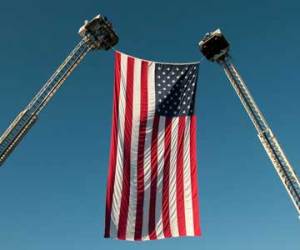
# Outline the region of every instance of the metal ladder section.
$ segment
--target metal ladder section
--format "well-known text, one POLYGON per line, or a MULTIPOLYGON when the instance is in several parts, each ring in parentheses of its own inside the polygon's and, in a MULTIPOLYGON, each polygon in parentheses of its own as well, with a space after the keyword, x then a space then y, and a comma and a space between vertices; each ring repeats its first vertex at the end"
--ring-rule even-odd
POLYGON ((83 38, 64 61, 40 90, 24 110, 19 113, 19 114, 0 138, 0 166, 2 162, 3 163, 10 153, 17 145, 23 137, 37 120, 37 116, 40 112, 50 100, 62 85, 67 78, 69 76, 91 48, 90 44, 88 43, 86 38, 83 38))
POLYGON ((50 78, 31 101, 24 110, 19 113, 19 114, 3 134, 0 138, 0 167, 14 149, 36 121, 39 113, 43 109, 69 76, 90 50, 98 49, 99 50, 103 49, 108 50, 118 42, 118 38, 115 32, 113 31, 111 23, 103 16, 98 15, 90 21, 86 21, 84 25, 80 28, 79 33, 82 39, 78 44, 71 52, 50 78))
POLYGON ((258 133, 258 136, 272 163, 295 206, 297 211, 300 219, 300 183, 298 178, 295 172, 278 142, 271 130, 263 115, 256 104, 247 87, 245 83, 242 79, 236 68, 228 55, 221 60, 217 61, 222 65, 227 76, 230 82, 237 94, 246 111, 253 123, 258 133))

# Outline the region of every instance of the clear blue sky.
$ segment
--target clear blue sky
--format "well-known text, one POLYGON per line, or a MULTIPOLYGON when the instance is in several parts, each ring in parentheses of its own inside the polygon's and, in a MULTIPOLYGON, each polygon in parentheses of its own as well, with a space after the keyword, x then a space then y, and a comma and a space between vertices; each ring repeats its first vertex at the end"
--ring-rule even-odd
MULTIPOLYGON (((161 249, 244 250, 300 250, 300 222, 289 198, 264 151, 248 118, 220 67, 204 60, 201 65, 197 100, 199 177, 201 220, 203 236, 199 238, 174 239, 142 243, 132 243, 103 239, 105 191, 109 150, 112 102, 113 52, 94 52, 89 54, 40 116, 39 120, 0 171, 0 249, 11 250, 107 250, 161 249)), ((45 81, 79 40, 77 32, 83 21, 101 12, 111 19, 120 37, 117 48, 127 53, 152 60, 182 62, 199 60, 201 56, 196 45, 206 32, 221 27, 232 45, 232 56, 249 87, 288 155, 297 172, 300 173, 299 61, 300 57, 299 2, 290 0, 220 1, 156 1, 94 1, 90 0, 57 1, 19 1, 1 1, 0 15, 1 29, 0 54, 0 131, 4 130, 19 111, 24 108, 45 81)))

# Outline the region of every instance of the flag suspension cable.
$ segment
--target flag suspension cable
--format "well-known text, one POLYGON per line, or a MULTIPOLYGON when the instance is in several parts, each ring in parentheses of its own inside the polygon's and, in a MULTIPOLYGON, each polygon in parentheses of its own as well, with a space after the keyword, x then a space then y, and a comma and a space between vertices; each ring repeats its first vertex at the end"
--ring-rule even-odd
POLYGON ((289 162, 272 131, 250 93, 246 85, 235 66, 232 62, 229 53, 229 44, 219 29, 206 35, 203 40, 200 41, 199 45, 201 51, 207 59, 213 62, 216 62, 223 67, 226 75, 244 107, 258 133, 258 136, 272 163, 282 182, 294 204, 300 219, 300 182, 293 168, 289 162))
POLYGON ((108 50, 118 43, 118 37, 114 31, 110 22, 104 16, 98 15, 90 21, 85 21, 85 23, 79 30, 79 35, 83 38, 57 69, 27 106, 15 119, 10 125, 0 138, 0 166, 1 166, 13 150, 30 129, 37 119, 38 115, 47 104, 69 76, 83 59, 90 50, 108 50))

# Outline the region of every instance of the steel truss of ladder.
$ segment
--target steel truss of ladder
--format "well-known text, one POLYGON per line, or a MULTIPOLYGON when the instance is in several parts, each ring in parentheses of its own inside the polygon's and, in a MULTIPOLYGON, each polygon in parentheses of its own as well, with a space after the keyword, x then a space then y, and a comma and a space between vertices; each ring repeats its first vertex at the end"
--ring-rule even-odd
POLYGON ((22 110, 0 138, 0 167, 10 154, 36 121, 39 114, 66 80, 87 54, 90 50, 108 50, 114 46, 118 41, 118 37, 113 30, 112 25, 104 16, 99 15, 90 21, 85 21, 85 24, 79 29, 79 35, 83 38, 71 52, 46 83, 44 85, 23 111, 22 110))
POLYGON ((268 155, 275 169, 291 199, 297 211, 300 219, 300 182, 293 168, 289 162, 286 156, 272 131, 262 113, 255 102, 246 85, 235 66, 232 62, 229 53, 229 44, 219 29, 206 35, 203 40, 199 42, 200 49, 204 56, 210 61, 219 63, 224 69, 225 73, 251 120, 257 131, 259 139, 268 155))

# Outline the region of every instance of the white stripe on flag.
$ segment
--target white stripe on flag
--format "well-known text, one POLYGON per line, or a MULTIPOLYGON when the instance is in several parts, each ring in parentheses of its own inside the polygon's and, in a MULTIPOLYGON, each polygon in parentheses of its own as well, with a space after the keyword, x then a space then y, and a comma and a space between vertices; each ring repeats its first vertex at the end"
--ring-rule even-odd
POLYGON ((189 116, 185 117, 186 122, 185 124, 184 143, 184 192, 185 214, 186 230, 186 234, 190 236, 194 235, 193 213, 192 193, 191 184, 190 160, 190 123, 191 121, 189 116))
POLYGON ((170 163, 170 168, 169 189, 169 205, 171 234, 175 237, 179 235, 178 230, 177 212, 176 189, 176 178, 177 156, 177 152, 178 130, 178 119, 177 117, 172 119, 171 141, 170 163))
POLYGON ((155 78, 154 80, 155 74, 155 63, 148 62, 148 83, 147 81, 148 89, 148 114, 146 130, 145 144, 144 155, 144 192, 143 215, 142 239, 143 240, 149 240, 149 214, 150 202, 151 168, 151 154, 152 132, 153 125, 155 110, 155 78))
POLYGON ((159 120, 158 138, 157 143, 158 148, 157 149, 157 159, 158 163, 157 176, 157 189, 156 193, 155 222, 156 228, 155 226, 157 238, 158 239, 164 238, 163 228, 162 213, 162 198, 163 186, 164 164, 164 151, 165 144, 164 146, 165 128, 166 118, 164 117, 160 117, 159 120))

